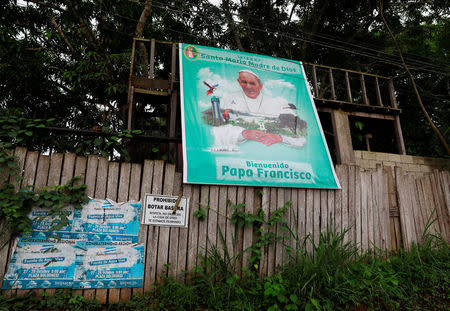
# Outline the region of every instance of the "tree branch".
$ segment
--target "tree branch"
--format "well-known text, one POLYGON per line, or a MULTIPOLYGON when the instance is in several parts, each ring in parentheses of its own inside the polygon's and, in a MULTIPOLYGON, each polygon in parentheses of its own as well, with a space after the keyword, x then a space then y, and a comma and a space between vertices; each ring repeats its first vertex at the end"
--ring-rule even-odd
POLYGON ((308 46, 310 41, 317 31, 319 24, 320 21, 325 11, 328 7, 329 3, 329 0, 325 0, 319 12, 315 15, 314 22, 312 29, 308 37, 304 42, 302 46, 302 52, 301 50, 302 59, 304 59, 306 55, 306 50, 308 46))
POLYGON ((391 30, 383 14, 383 0, 379 0, 379 7, 380 15, 386 28, 388 31, 398 51, 404 69, 407 73, 412 84, 419 105, 423 112, 431 127, 438 137, 442 143, 446 150, 448 155, 450 155, 450 149, 445 139, 430 117, 421 99, 421 97, 414 79, 408 67, 405 62, 401 48, 399 44, 391 30))
POLYGON ((51 23, 52 23, 64 41, 68 47, 74 57, 76 58, 75 53, 75 51, 73 47, 70 43, 60 27, 58 25, 53 17, 51 18, 50 19, 51 23))
POLYGON ((225 16, 227 20, 238 48, 240 51, 244 51, 244 49, 238 34, 237 29, 232 16, 229 5, 229 0, 222 0, 222 4, 224 11, 225 16))
POLYGON ((142 38, 143 34, 144 27, 151 12, 152 4, 152 0, 146 0, 144 7, 144 8, 141 13, 138 23, 135 30, 135 36, 138 37, 142 38))

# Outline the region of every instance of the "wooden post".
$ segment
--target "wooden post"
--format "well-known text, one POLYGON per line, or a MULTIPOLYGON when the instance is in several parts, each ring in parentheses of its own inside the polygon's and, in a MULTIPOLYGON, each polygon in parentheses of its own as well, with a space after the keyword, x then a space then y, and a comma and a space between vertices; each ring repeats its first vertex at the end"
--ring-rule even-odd
POLYGON ((176 57, 177 45, 178 44, 174 43, 172 45, 172 53, 171 66, 170 85, 169 90, 169 94, 172 92, 176 74, 176 57))
POLYGON ((364 74, 361 74, 360 81, 361 79, 361 86, 362 92, 363 102, 365 105, 369 105, 369 101, 367 95, 365 83, 364 76, 364 74))
POLYGON ((128 97, 127 101, 128 111, 128 122, 127 129, 131 131, 132 115, 132 111, 134 104, 134 88, 132 84, 132 82, 134 75, 135 52, 136 48, 136 40, 134 37, 133 41, 132 46, 131 60, 129 77, 128 90, 128 97))
POLYGON ((351 87, 350 85, 348 71, 345 71, 345 76, 346 86, 348 101, 351 103, 353 103, 351 91, 351 87))
POLYGON ((394 120, 395 134, 397 143, 397 147, 399 154, 406 154, 405 146, 400 122, 399 115, 396 115, 394 120))
POLYGON ((352 145, 352 143, 349 122, 347 113, 341 110, 332 110, 331 115, 334 134, 335 144, 337 156, 337 164, 355 164, 355 157, 352 145))
POLYGON ((317 99, 319 95, 317 81, 316 69, 315 65, 312 65, 313 79, 314 94, 317 99))
POLYGON ((329 75, 331 91, 332 99, 335 100, 336 100, 336 96, 334 82, 332 71, 331 67, 330 69, 329 67, 329 75))
POLYGON ((150 57, 150 69, 149 78, 152 79, 154 78, 154 72, 155 54, 155 39, 151 39, 150 57))
POLYGON ((396 100, 394 87, 393 80, 391 77, 389 80, 389 90, 391 105, 392 108, 397 108, 397 104, 396 100))
POLYGON ((383 106, 381 96, 379 85, 378 77, 375 77, 376 91, 377 104, 380 106, 383 106))

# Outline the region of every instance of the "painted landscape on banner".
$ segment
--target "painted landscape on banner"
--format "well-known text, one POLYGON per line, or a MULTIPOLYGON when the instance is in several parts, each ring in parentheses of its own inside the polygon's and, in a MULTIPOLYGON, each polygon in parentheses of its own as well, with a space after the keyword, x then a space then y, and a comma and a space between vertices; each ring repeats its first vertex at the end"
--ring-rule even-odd
POLYGON ((184 167, 183 174, 184 182, 191 183, 319 188, 338 189, 339 185, 319 121, 310 90, 300 62, 274 58, 266 56, 194 45, 180 44, 180 70, 183 136, 184 167))

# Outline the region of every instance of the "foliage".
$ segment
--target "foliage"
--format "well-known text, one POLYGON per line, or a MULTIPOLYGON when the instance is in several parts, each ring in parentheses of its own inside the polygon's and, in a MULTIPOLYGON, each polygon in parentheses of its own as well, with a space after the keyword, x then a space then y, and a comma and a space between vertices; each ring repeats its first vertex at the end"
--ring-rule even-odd
MULTIPOLYGON (((147 294, 133 297, 130 301, 108 305, 107 310, 296 310, 447 310, 450 305, 450 250, 447 243, 441 237, 427 234, 422 245, 413 247, 410 252, 382 253, 375 256, 363 255, 355 258, 355 253, 360 253, 353 244, 344 242, 347 231, 340 233, 330 230, 321 235, 317 244, 310 238, 305 239, 304 244, 299 246, 291 260, 279 268, 278 273, 272 276, 261 278, 254 274, 240 271, 237 267, 232 271, 223 266, 209 264, 205 267, 199 267, 188 275, 189 279, 186 283, 182 282, 184 274, 175 279, 166 277, 147 294)), ((0 297, 0 310, 82 310, 101 310, 99 302, 86 300, 81 296, 70 292, 58 290, 53 298, 45 294, 41 299, 29 293, 24 296, 0 297)), ((207 259, 211 262, 229 256, 217 249, 207 252, 207 259)))
POLYGON ((206 210, 201 207, 199 207, 199 209, 195 211, 194 211, 193 215, 200 221, 202 221, 206 219, 207 217, 207 209, 209 209, 209 205, 208 207, 207 205, 206 210))
MULTIPOLYGON (((10 1, 1 2, 0 37, 0 103, 1 108, 21 107, 25 118, 55 118, 55 126, 83 129, 109 128, 111 132, 121 132, 127 128, 127 96, 131 43, 144 7, 144 1, 107 0, 103 1, 10 1)), ((142 32, 143 38, 153 38, 164 41, 183 42, 233 49, 242 48, 244 51, 368 72, 394 77, 397 99, 402 112, 401 119, 408 153, 421 155, 446 156, 426 123, 402 69, 391 39, 385 30, 378 13, 378 1, 279 0, 275 1, 223 1, 217 4, 207 0, 173 1, 152 1, 151 12, 142 32)), ((405 53, 406 63, 410 66, 423 97, 425 106, 441 131, 450 140, 448 117, 450 108, 448 97, 450 75, 448 69, 450 22, 447 1, 416 1, 384 0, 385 14, 405 53)), ((158 125, 160 116, 167 114, 167 103, 156 99, 148 100, 136 98, 138 111, 146 111, 145 123, 158 125)), ((155 79, 167 79, 170 71, 170 50, 163 47, 156 52, 155 79)), ((67 144, 58 146, 61 150, 76 143, 75 138, 67 144)), ((79 144, 83 152, 90 152, 89 144, 79 144)), ((147 128, 143 134, 152 135, 152 130, 147 128)))

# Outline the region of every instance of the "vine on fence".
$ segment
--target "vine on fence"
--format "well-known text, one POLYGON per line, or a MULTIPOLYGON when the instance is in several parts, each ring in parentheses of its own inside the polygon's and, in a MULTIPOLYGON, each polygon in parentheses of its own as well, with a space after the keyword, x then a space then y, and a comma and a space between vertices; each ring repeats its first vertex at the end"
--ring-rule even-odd
MULTIPOLYGON (((18 189, 8 181, 19 181, 22 179, 21 174, 21 170, 13 153, 14 146, 35 135, 34 130, 50 125, 54 119, 45 120, 39 119, 30 120, 19 116, 18 110, 6 110, 4 114, 0 116, 0 175, 7 177, 5 184, 0 187, 0 219, 2 223, 1 228, 0 247, 5 246, 11 237, 27 232, 31 230, 31 221, 28 216, 33 206, 44 208, 48 211, 48 218, 53 220, 49 231, 59 230, 68 224, 68 212, 63 209, 66 206, 71 205, 78 209, 81 208, 82 204, 88 201, 88 197, 85 194, 86 185, 75 185, 74 183, 79 177, 75 177, 62 186, 58 185, 44 188, 42 192, 35 192, 32 185, 26 185, 22 188, 18 189)), ((43 220, 43 216, 39 220, 43 220)))

